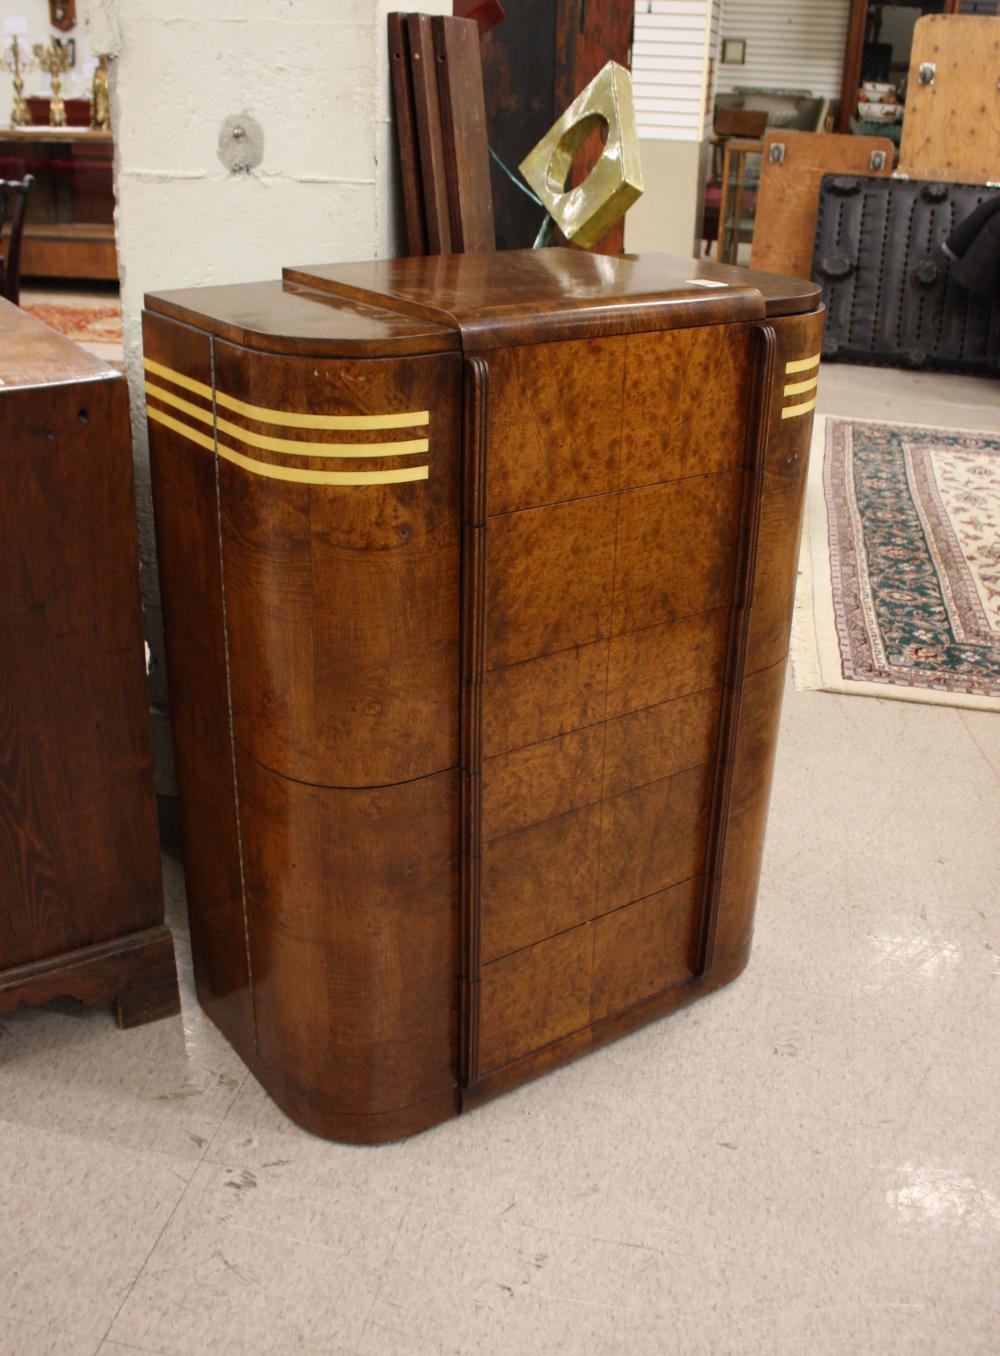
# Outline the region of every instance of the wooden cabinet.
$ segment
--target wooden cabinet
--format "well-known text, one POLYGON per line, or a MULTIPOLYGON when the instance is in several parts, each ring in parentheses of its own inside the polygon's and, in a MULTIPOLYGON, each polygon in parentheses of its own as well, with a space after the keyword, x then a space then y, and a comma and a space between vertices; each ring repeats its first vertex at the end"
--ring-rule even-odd
POLYGON ((19 179, 30 173, 35 179, 28 201, 22 251, 22 276, 117 281, 118 273, 114 231, 113 146, 111 133, 73 126, 60 128, 41 127, 11 128, 0 132, 0 178, 19 179))
POLYGON ((0 718, 0 1012, 66 995, 91 1004, 115 1003, 119 1025, 132 1025, 179 1010, 172 940, 164 921, 144 673, 127 389, 120 374, 7 302, 0 302, 0 718))
POLYGON ((821 338, 816 286, 726 267, 651 256, 615 259, 559 249, 286 270, 283 282, 149 296, 144 328, 154 489, 196 976, 203 1003, 277 1101, 303 1125, 334 1138, 370 1143, 414 1132, 729 980, 747 963, 793 598, 798 536, 821 338))

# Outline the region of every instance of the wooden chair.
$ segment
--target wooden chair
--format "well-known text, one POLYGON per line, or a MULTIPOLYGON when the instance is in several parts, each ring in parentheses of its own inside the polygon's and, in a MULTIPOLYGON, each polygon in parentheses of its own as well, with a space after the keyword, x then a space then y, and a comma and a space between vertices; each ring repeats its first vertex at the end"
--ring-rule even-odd
POLYGON ((20 259, 27 199, 33 182, 33 176, 27 174, 23 180, 0 180, 0 235, 5 236, 5 250, 0 263, 0 295, 16 305, 19 301, 20 281, 20 259))

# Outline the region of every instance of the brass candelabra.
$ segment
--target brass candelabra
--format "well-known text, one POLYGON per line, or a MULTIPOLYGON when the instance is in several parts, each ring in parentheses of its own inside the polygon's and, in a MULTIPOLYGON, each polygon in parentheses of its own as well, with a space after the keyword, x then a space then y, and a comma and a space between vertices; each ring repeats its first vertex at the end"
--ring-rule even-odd
POLYGON ((69 67, 69 54, 67 49, 55 39, 51 39, 48 45, 35 44, 33 50, 39 67, 49 74, 51 82, 49 125, 58 127, 65 126, 67 122, 65 103, 62 96, 62 85, 61 76, 69 67))
POLYGON ((10 120, 12 127, 30 125, 32 120, 29 108, 23 93, 24 87, 24 73, 34 68, 31 58, 22 52, 18 39, 14 36, 0 59, 0 68, 11 73, 13 77, 14 98, 10 120))
POLYGON ((111 125, 110 112, 108 56, 101 54, 98 58, 98 64, 94 72, 92 87, 91 114, 91 128, 108 131, 111 125))

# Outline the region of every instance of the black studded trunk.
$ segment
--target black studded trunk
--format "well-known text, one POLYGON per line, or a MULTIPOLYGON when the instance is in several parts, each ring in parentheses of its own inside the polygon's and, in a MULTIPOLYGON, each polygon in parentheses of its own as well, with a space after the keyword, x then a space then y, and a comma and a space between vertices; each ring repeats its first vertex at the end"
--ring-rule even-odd
POLYGON ((966 289, 951 276, 952 263, 941 247, 952 233, 996 188, 986 186, 828 174, 822 179, 813 262, 813 279, 821 284, 827 311, 823 347, 824 358, 900 366, 986 373, 1000 373, 1000 305, 966 289))

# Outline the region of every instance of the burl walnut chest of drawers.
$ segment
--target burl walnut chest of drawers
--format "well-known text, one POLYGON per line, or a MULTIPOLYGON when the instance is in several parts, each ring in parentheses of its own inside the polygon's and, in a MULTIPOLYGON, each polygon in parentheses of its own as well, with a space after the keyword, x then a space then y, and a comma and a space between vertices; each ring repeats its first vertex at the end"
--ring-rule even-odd
POLYGON ((147 401, 196 982, 201 1001, 278 1103, 303 1126, 339 1140, 376 1143, 420 1130, 731 980, 747 961, 790 627, 800 519, 822 331, 817 287, 762 274, 653 256, 615 258, 557 249, 284 270, 284 281, 151 295, 144 320, 147 401))

